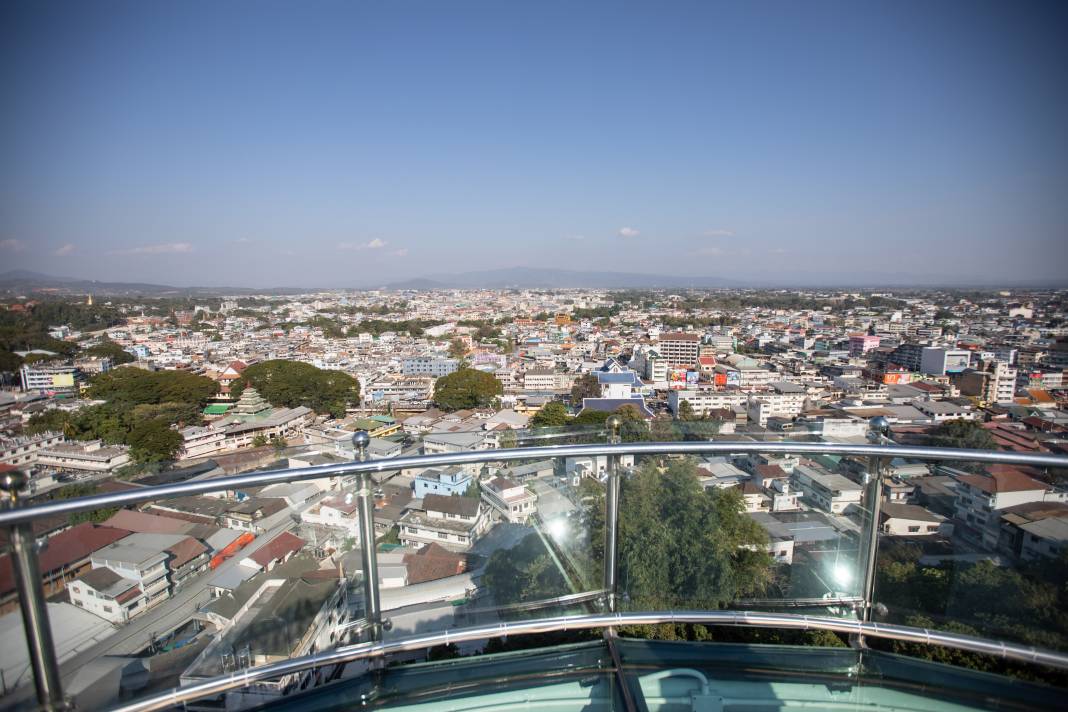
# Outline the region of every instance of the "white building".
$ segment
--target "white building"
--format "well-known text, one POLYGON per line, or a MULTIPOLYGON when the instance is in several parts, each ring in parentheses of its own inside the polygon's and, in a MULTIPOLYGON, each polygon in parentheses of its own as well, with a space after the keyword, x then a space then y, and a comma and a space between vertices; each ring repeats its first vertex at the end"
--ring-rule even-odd
POLYGON ((793 484, 802 492, 805 499, 824 511, 833 514, 843 514, 862 503, 862 487, 841 475, 828 472, 812 464, 798 464, 792 474, 793 484))
POLYGON ((520 524, 525 523, 535 510, 537 497, 523 485, 504 477, 495 477, 481 485, 481 496, 488 506, 497 512, 504 521, 520 524))
POLYGON ((1068 493, 1058 490, 1021 472, 1010 469, 989 474, 962 474, 955 476, 957 496, 955 502, 955 517, 976 532, 983 545, 992 551, 998 546, 1001 524, 1001 510, 1017 505, 1035 502, 1068 502, 1068 493))
POLYGON ((422 510, 415 509, 415 499, 412 508, 398 520, 400 532, 399 536, 401 544, 418 548, 431 543, 436 543, 448 549, 464 551, 469 549, 489 527, 489 517, 479 498, 460 496, 446 496, 429 494, 422 499, 422 510))
POLYGON ((104 446, 101 440, 58 443, 37 451, 37 464, 64 470, 94 473, 112 473, 132 461, 126 446, 104 446))

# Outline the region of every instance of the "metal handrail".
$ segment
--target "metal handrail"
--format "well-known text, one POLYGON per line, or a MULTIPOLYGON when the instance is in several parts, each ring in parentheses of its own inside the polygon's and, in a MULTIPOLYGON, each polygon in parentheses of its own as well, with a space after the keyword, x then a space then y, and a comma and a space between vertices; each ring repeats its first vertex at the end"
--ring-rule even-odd
POLYGON ((300 672, 309 668, 334 665, 448 644, 482 640, 497 637, 639 625, 678 624, 730 625, 750 627, 768 627, 798 630, 825 630, 843 634, 935 645, 1068 670, 1068 655, 1053 651, 986 640, 976 637, 922 628, 809 615, 762 613, 743 611, 682 611, 628 612, 558 617, 463 628, 426 635, 411 636, 388 642, 365 643, 341 647, 325 652, 234 672, 159 694, 116 708, 112 712, 151 712, 175 707, 194 700, 219 694, 251 684, 300 672))
MULTIPOLYGON (((609 469, 606 526, 604 589, 609 614, 614 613, 616 601, 616 547, 620 455, 779 453, 801 455, 849 455, 869 458, 875 476, 866 480, 867 497, 878 503, 880 459, 896 457, 935 461, 958 460, 997 464, 1014 464, 1068 469, 1068 456, 891 445, 745 441, 634 443, 618 443, 619 417, 607 421, 611 433, 610 444, 561 445, 415 456, 372 461, 366 460, 367 433, 357 433, 354 438, 358 461, 330 465, 250 473, 228 477, 150 487, 0 511, 0 527, 12 528, 12 559, 27 591, 22 597, 28 648, 39 653, 32 659, 39 700, 45 708, 60 707, 62 697, 43 604, 43 592, 35 567, 31 522, 38 518, 218 491, 338 476, 360 475, 360 524, 365 541, 373 540, 372 474, 410 468, 565 457, 608 456, 609 469), (25 604, 31 598, 41 609, 39 617, 25 604)), ((942 638, 918 637, 905 627, 870 624, 877 522, 873 505, 870 516, 867 565, 861 611, 864 621, 853 623, 827 618, 826 630, 923 642, 958 641, 950 647, 972 646, 967 649, 1068 668, 1068 659, 1055 653, 974 638, 944 634, 942 638), (898 632, 880 635, 879 629, 898 632)), ((242 671, 181 690, 182 701, 231 689, 272 675, 285 674, 285 665, 328 665, 338 651, 242 671)), ((371 645, 381 645, 384 655, 401 642, 381 644, 382 621, 378 597, 376 548, 362 547, 368 622, 372 631, 371 645)), ((810 617, 716 611, 712 612, 684 612, 687 622, 727 622, 746 625, 781 625, 795 628, 798 620, 809 621, 810 617), (743 618, 722 618, 729 613, 743 618)), ((515 634, 559 629, 545 626, 552 621, 584 621, 581 627, 610 627, 636 621, 594 617, 551 619, 518 625, 515 634)), ((501 625, 488 629, 464 629, 467 641, 505 633, 501 625)), ((456 632, 411 640, 456 641, 456 632)), ((871 425, 874 436, 886 431, 887 425, 876 418, 871 425)), ((9 476, 2 487, 15 494, 21 487, 9 476)), ((360 653, 351 659, 367 657, 360 647, 339 649, 360 653)))
POLYGON ((1068 468, 1068 456, 916 446, 820 443, 736 441, 672 442, 562 445, 515 449, 468 451, 456 453, 411 456, 397 458, 248 473, 226 477, 150 487, 50 502, 26 507, 0 511, 0 528, 46 517, 196 494, 337 476, 382 472, 411 468, 548 458, 592 456, 683 454, 726 454, 769 453, 807 455, 833 455, 961 461, 1057 468, 1068 468))

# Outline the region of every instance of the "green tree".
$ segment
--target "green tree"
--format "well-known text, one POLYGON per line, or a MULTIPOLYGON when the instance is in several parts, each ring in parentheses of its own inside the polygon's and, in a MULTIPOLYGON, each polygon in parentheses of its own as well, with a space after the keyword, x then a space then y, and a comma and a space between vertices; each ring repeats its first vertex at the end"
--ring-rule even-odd
POLYGON ((449 356, 456 359, 463 358, 467 353, 468 349, 462 340, 458 339, 453 339, 450 343, 448 351, 449 356))
POLYGON ((24 428, 25 432, 32 435, 50 431, 63 433, 68 437, 74 437, 74 430, 70 413, 56 409, 49 409, 32 416, 24 428))
POLYGON ((169 427, 165 421, 157 419, 143 422, 135 426, 128 435, 127 441, 131 448, 131 454, 135 460, 142 463, 169 460, 173 460, 181 449, 183 442, 181 434, 169 427))
POLYGON ((89 391, 90 397, 106 400, 110 403, 131 406, 142 404, 181 403, 193 403, 201 407, 217 392, 217 384, 212 379, 183 371, 148 371, 140 368, 126 367, 111 370, 92 379, 89 391))
POLYGON ((453 373, 437 379, 434 392, 434 400, 441 409, 448 411, 452 411, 490 406, 503 392, 503 387, 500 381, 491 374, 469 368, 461 368, 453 373))
POLYGON ((679 403, 677 415, 678 419, 684 421, 691 421, 697 419, 692 405, 689 400, 684 399, 679 403))
MULTIPOLYGON (((772 573, 771 557, 766 553, 767 536, 765 531, 745 513, 740 494, 732 490, 717 489, 705 490, 700 486, 696 464, 692 458, 671 459, 662 473, 659 463, 653 460, 645 461, 633 475, 622 480, 619 522, 619 577, 634 607, 641 609, 662 609, 674 607, 717 608, 739 598, 764 592, 772 573)), ((591 530, 591 542, 603 542, 603 493, 603 488, 587 507, 591 530)))
POLYGON ((616 410, 616 414, 619 415, 622 421, 620 428, 620 437, 623 442, 636 442, 649 440, 651 436, 650 429, 636 406, 627 404, 620 407, 616 410))
POLYGON ((574 408, 582 404, 584 398, 599 398, 601 395, 601 387, 596 375, 591 373, 587 373, 577 378, 572 388, 570 395, 570 401, 574 408))
POLYGON ((979 422, 960 419, 945 421, 933 430, 931 434, 931 444, 940 447, 975 449, 997 449, 996 442, 991 434, 979 422))
POLYGON ((0 372, 8 372, 13 373, 19 371, 23 363, 23 359, 13 352, 4 350, 0 352, 0 372))
POLYGON ((511 549, 498 549, 490 556, 483 573, 482 582, 492 594, 497 604, 502 605, 544 599, 568 593, 568 586, 563 576, 556 567, 540 538, 535 534, 529 534, 511 549))
POLYGON ((105 340, 98 344, 87 348, 82 351, 83 355, 93 357, 110 358, 112 365, 119 365, 132 362, 136 360, 134 356, 125 350, 118 344, 110 340, 105 340))
POLYGON ((561 427, 567 425, 570 419, 565 406, 561 403, 557 401, 551 401, 542 407, 530 420, 530 425, 532 428, 553 427, 561 427))
POLYGON ((343 417, 348 406, 360 403, 360 385, 356 379, 340 371, 322 370, 308 363, 283 360, 271 360, 249 366, 231 386, 231 392, 238 398, 246 386, 251 385, 272 405, 282 407, 305 406, 320 414, 328 414, 334 417, 343 417))
POLYGON ((250 443, 253 448, 259 448, 266 447, 269 443, 267 438, 263 433, 255 435, 250 443))

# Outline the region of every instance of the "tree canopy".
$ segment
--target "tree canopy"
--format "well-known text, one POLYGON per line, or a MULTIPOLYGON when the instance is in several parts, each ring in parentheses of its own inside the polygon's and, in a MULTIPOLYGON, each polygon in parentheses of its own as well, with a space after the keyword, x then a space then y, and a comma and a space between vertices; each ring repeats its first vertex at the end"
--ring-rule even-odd
POLYGON ((991 434, 979 422, 960 419, 946 421, 942 423, 931 432, 931 444, 938 447, 977 449, 997 449, 996 442, 991 434))
POLYGON ((194 403, 201 407, 217 392, 217 383, 209 378, 182 371, 149 371, 139 368, 126 367, 112 370, 93 378, 89 392, 90 397, 131 406, 139 404, 182 403, 194 403))
POLYGON ((553 562, 537 534, 529 534, 511 549, 498 549, 490 556, 483 573, 482 582, 493 595, 498 605, 502 605, 543 599, 562 595, 570 592, 564 578, 553 562))
POLYGON ((497 397, 503 393, 503 387, 500 381, 491 374, 471 368, 461 368, 453 373, 437 379, 434 392, 434 400, 441 409, 451 411, 491 406, 497 397))
POLYGON ((579 377, 575 382, 572 388, 570 396, 570 402, 576 407, 581 405, 584 398, 597 398, 601 396, 601 387, 596 375, 591 373, 587 373, 579 377))
POLYGON ((134 356, 125 350, 118 344, 110 340, 106 340, 100 343, 83 350, 83 354, 87 356, 100 357, 105 357, 111 360, 112 365, 119 365, 132 362, 136 360, 134 356))
MULTIPOLYGON (((648 460, 621 483, 619 526, 619 579, 636 607, 646 609, 680 607, 717 608, 738 598, 761 593, 770 580, 773 562, 765 550, 768 535, 757 523, 745 514, 741 495, 734 490, 716 489, 704 490, 700 485, 695 461, 691 458, 672 459, 662 471, 657 460, 648 460)), ((591 531, 591 540, 598 549, 603 545, 603 493, 591 505, 590 522, 602 531, 591 531)))
POLYGON ((531 427, 537 428, 542 427, 559 427, 567 425, 571 419, 568 414, 567 409, 563 404, 557 401, 551 401, 545 405, 531 418, 530 423, 531 427))
POLYGON ((343 417, 348 405, 357 405, 360 401, 360 384, 355 378, 339 371, 320 369, 308 363, 284 360, 271 360, 249 366, 231 386, 231 392, 238 398, 246 386, 251 385, 269 402, 276 407, 290 407, 305 406, 320 414, 328 414, 334 417, 343 417))

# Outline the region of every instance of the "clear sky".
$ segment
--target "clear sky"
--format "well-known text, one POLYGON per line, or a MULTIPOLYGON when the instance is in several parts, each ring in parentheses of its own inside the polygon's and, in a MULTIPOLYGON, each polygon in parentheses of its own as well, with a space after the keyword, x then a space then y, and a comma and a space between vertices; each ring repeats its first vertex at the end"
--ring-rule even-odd
POLYGON ((1064 279, 1068 263, 1068 4, 969 0, 866 2, 502 2, 150 1, 7 1, 0 11, 0 270, 21 268, 68 276, 185 285, 364 285, 431 273, 522 266, 787 279, 796 274, 913 276, 921 280, 1064 279))

